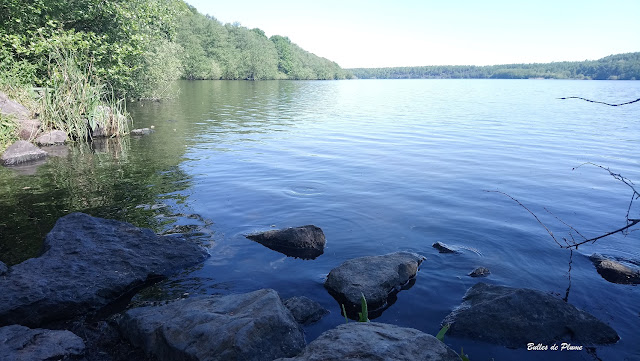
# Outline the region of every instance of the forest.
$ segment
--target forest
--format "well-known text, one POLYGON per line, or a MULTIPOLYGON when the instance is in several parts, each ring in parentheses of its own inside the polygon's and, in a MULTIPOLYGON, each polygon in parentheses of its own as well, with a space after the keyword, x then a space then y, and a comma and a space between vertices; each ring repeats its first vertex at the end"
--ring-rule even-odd
POLYGON ((276 35, 268 38, 261 29, 249 29, 238 24, 223 24, 213 17, 201 14, 182 0, 34 0, 27 2, 20 0, 3 0, 0 7, 0 86, 21 84, 39 87, 52 87, 53 75, 61 64, 74 64, 90 78, 107 85, 114 97, 132 99, 163 97, 170 82, 176 79, 234 79, 252 80, 275 79, 342 79, 350 75, 335 63, 305 51, 285 37, 276 35))
POLYGON ((583 79, 606 80, 640 80, 640 52, 636 52, 606 56, 598 60, 577 62, 563 62, 477 66, 426 66, 404 67, 374 68, 362 68, 346 69, 352 72, 355 77, 362 79, 524 79, 533 78, 556 79, 583 79))

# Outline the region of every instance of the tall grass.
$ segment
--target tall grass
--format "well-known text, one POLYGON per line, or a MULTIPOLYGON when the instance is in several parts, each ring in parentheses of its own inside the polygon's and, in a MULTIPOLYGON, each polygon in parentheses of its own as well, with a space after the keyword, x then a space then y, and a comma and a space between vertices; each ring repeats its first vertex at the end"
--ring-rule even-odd
POLYGON ((4 152, 5 149, 11 144, 18 139, 18 125, 14 119, 10 117, 4 115, 0 113, 0 153, 4 152))
POLYGON ((80 67, 72 55, 59 50, 54 52, 50 60, 50 85, 42 91, 41 112, 44 129, 59 129, 65 131, 72 140, 87 140, 95 136, 117 136, 128 132, 128 121, 129 117, 125 110, 124 101, 116 99, 112 91, 96 77, 92 73, 91 65, 85 68, 80 67))

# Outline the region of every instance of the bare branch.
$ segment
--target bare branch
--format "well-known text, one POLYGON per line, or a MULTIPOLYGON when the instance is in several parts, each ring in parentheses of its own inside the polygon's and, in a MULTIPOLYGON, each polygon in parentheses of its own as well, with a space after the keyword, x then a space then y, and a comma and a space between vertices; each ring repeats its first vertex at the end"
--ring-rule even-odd
POLYGON ((537 220, 539 224, 543 226, 548 233, 552 238, 560 247, 565 248, 556 238, 553 233, 530 209, 525 206, 519 201, 510 195, 504 192, 496 190, 495 191, 485 190, 486 192, 490 192, 499 193, 504 195, 510 198, 522 207, 527 211, 537 220))
POLYGON ((596 101, 580 97, 573 96, 571 97, 567 97, 557 98, 561 100, 570 99, 578 99, 583 100, 589 102, 607 105, 610 106, 621 106, 630 104, 638 102, 640 102, 640 98, 627 102, 618 104, 614 104, 598 101, 596 101))
POLYGON ((594 242, 602 238, 621 232, 623 232, 639 223, 640 223, 640 219, 629 219, 630 223, 629 223, 625 226, 621 228, 593 238, 584 240, 584 241, 571 245, 568 247, 564 247, 562 248, 567 248, 571 247, 577 249, 579 245, 581 245, 590 242, 594 242))

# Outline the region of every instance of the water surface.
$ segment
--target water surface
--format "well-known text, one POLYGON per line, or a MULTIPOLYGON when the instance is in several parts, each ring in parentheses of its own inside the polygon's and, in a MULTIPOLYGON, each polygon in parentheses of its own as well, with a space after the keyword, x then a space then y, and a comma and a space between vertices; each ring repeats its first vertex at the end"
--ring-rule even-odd
MULTIPOLYGON (((147 137, 127 139, 106 149, 75 146, 66 157, 52 158, 32 175, 0 168, 0 191, 3 195, 0 254, 9 264, 37 254, 38 242, 60 215, 76 210, 150 227, 158 231, 195 229, 213 256, 200 267, 174 278, 145 293, 145 297, 179 294, 246 292, 265 287, 277 289, 284 298, 300 294, 316 300, 332 312, 320 322, 305 329, 308 342, 327 329, 344 322, 337 304, 322 286, 326 274, 348 258, 412 250, 426 256, 414 286, 398 294, 397 301, 376 320, 411 327, 435 335, 443 318, 459 303, 466 290, 479 280, 466 276, 476 266, 487 266, 493 274, 481 281, 510 286, 534 288, 564 297, 570 282, 569 302, 610 324, 622 337, 618 344, 596 349, 602 359, 640 359, 640 315, 638 287, 612 284, 600 278, 586 256, 595 252, 640 261, 638 232, 614 236, 580 248, 574 255, 569 281, 569 253, 559 248, 537 221, 518 204, 493 189, 510 194, 532 210, 559 237, 568 236, 567 227, 556 220, 557 216, 589 238, 623 226, 631 194, 626 186, 595 166, 578 166, 586 161, 600 164, 635 181, 640 181, 640 106, 611 107, 559 97, 576 96, 617 103, 638 98, 639 82, 531 80, 361 80, 353 81, 272 81, 256 82, 208 81, 180 83, 180 97, 171 101, 129 105, 136 127, 154 126, 157 132, 147 137), (323 229, 328 242, 324 254, 313 261, 290 258, 244 238, 252 232, 314 223, 323 229), (462 248, 461 255, 440 254, 431 246, 436 240, 462 248)), ((462 345, 472 360, 508 359, 593 360, 588 352, 547 352, 543 355, 449 337, 446 342, 458 351, 462 345)))

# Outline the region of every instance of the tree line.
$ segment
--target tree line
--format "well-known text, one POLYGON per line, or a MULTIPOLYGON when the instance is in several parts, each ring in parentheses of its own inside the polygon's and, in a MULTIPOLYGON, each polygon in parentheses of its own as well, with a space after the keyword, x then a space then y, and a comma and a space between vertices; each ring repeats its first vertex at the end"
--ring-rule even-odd
POLYGON ((243 79, 252 80, 275 79, 343 79, 351 75, 335 63, 305 51, 283 36, 267 37, 261 29, 249 29, 238 24, 223 24, 213 17, 201 14, 193 7, 180 0, 32 0, 28 2, 20 0, 4 0, 0 5, 0 83, 18 83, 41 87, 49 86, 50 75, 60 58, 70 58, 89 76, 98 78, 109 87, 117 98, 146 98, 161 97, 169 82, 178 79, 243 79))
POLYGON ((487 66, 426 66, 404 67, 374 68, 362 68, 346 69, 352 72, 355 77, 362 79, 471 79, 524 79, 533 78, 556 79, 585 79, 608 80, 640 80, 640 52, 635 52, 608 56, 598 60, 577 62, 562 62, 523 64, 495 65, 487 66))

